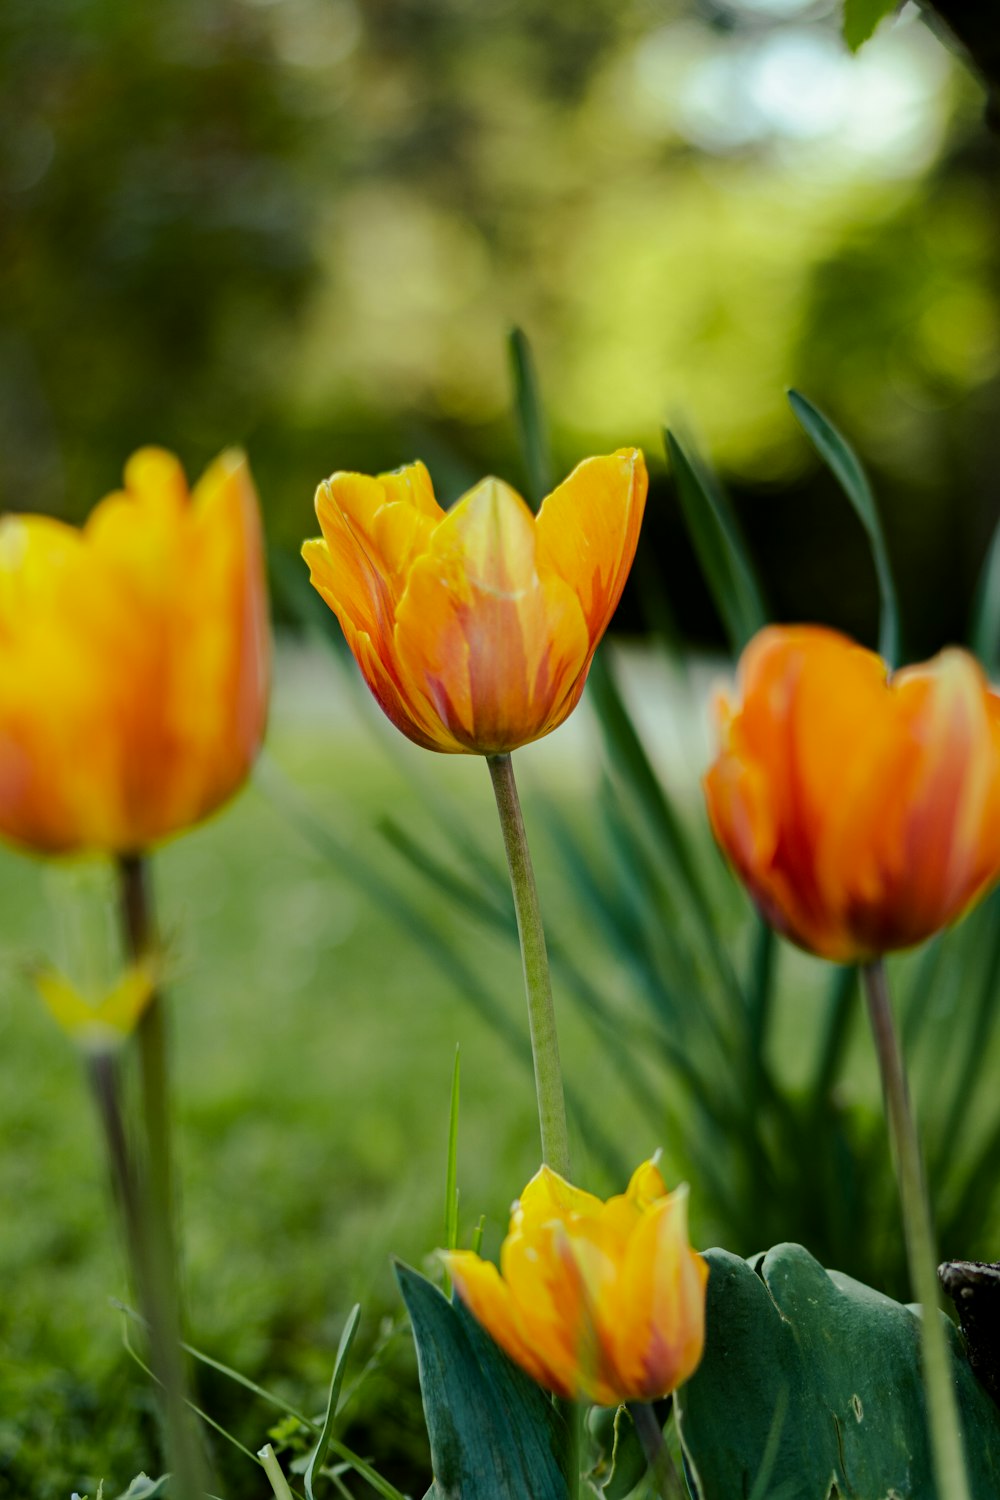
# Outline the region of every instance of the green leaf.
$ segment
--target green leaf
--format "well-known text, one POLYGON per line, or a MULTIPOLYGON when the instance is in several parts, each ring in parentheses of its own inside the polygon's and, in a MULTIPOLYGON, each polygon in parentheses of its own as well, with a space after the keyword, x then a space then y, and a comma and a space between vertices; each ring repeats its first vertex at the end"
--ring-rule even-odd
POLYGON ((857 52, 862 45, 869 40, 882 20, 899 7, 900 0, 845 0, 844 7, 843 30, 844 39, 852 52, 857 52))
POLYGON ((459 1195, 457 1183, 457 1159, 460 1087, 460 1047, 456 1045, 451 1089, 445 1199, 445 1247, 450 1250, 456 1249, 458 1244, 459 1195))
POLYGON ((405 1265, 397 1263, 396 1276, 411 1319, 417 1351, 419 1373, 435 1478, 430 1494, 437 1500, 508 1500, 514 1496, 531 1496, 533 1500, 570 1500, 565 1471, 567 1455, 567 1426, 552 1401, 528 1376, 515 1367, 459 1302, 449 1302, 433 1284, 405 1265))
POLYGON ((359 1304, 355 1304, 348 1315, 340 1340, 333 1369, 325 1418, 317 1445, 312 1454, 304 1478, 307 1500, 315 1500, 313 1485, 314 1478, 324 1463, 333 1435, 338 1401, 348 1355, 359 1325, 361 1309, 359 1304))
POLYGON ((623 1405, 616 1408, 592 1407, 587 1423, 590 1435, 597 1448, 597 1460, 587 1476, 592 1485, 608 1500, 625 1500, 636 1487, 648 1467, 642 1445, 627 1407, 623 1405))
POLYGON ((899 665, 901 637, 898 598, 881 521, 869 481, 854 451, 825 415, 799 392, 790 389, 788 398, 794 414, 822 458, 834 475, 858 516, 868 537, 877 576, 881 603, 879 650, 892 667, 899 665))
POLYGON ((156 1480, 151 1479, 143 1472, 134 1478, 126 1491, 117 1500, 156 1500, 167 1495, 170 1475, 165 1475, 156 1480))
POLYGON ((673 433, 665 429, 664 440, 680 503, 699 562, 734 651, 738 653, 748 641, 769 619, 759 582, 737 522, 724 498, 697 469, 673 433))
POLYGON ((536 509, 552 488, 552 469, 545 420, 532 352, 527 337, 519 327, 510 331, 508 340, 516 416, 521 446, 529 482, 529 498, 536 509))
MULTIPOLYGON (((839 1273, 826 1271, 799 1245, 781 1245, 749 1263, 721 1250, 709 1251, 707 1341, 702 1365, 676 1398, 679 1433, 698 1500, 731 1500, 736 1495, 849 1500, 882 1500, 893 1495, 911 1500, 935 1500, 920 1365, 920 1325, 918 1313, 839 1273)), ((1000 1492, 1000 1413, 973 1375, 957 1328, 947 1319, 974 1500, 990 1500, 1000 1492)))
POLYGON ((993 534, 976 587, 969 629, 969 642, 971 648, 991 676, 1000 672, 1000 522, 993 534))

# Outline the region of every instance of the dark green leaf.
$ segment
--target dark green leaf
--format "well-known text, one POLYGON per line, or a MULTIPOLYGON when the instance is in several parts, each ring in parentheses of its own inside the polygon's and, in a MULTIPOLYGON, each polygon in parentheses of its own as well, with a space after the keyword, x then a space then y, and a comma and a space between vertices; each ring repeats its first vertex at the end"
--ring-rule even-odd
POLYGON ((881 21, 899 7, 900 0, 845 0, 844 6, 843 29, 844 38, 849 48, 855 52, 872 36, 881 21))
POLYGON ((767 623, 768 614, 754 568, 735 518, 721 493, 717 493, 709 479, 698 471, 674 434, 666 429, 664 435, 666 449, 686 523, 702 570, 734 651, 739 652, 754 633, 767 623))
POLYGON ((793 412, 820 455, 833 473, 859 518, 868 537, 877 576, 881 603, 879 650, 892 667, 899 665, 901 637, 898 598, 880 517, 868 479, 854 451, 825 415, 798 391, 792 390, 787 395, 793 412))
POLYGON ((459 1302, 449 1302, 434 1285, 411 1269, 398 1263, 395 1271, 413 1328, 435 1480, 431 1493, 438 1500, 509 1500, 515 1496, 531 1496, 533 1500, 570 1500, 565 1472, 567 1437, 566 1424, 552 1401, 531 1379, 512 1364, 459 1302))
POLYGON ((969 645, 991 676, 1000 672, 1000 522, 993 534, 976 587, 969 631, 969 645))
POLYGON ((529 483, 529 499, 536 509, 552 488, 552 469, 545 420, 532 352, 526 336, 521 329, 514 327, 508 339, 516 415, 520 441, 529 483))
POLYGON ((623 1405, 616 1408, 593 1407, 587 1420, 590 1435, 597 1449, 597 1459, 588 1476, 591 1483, 608 1500, 625 1500, 636 1487, 648 1467, 644 1451, 628 1408, 623 1405))
MULTIPOLYGON (((829 1500, 882 1500, 892 1495, 912 1500, 934 1500, 920 1360, 920 1323, 916 1312, 845 1276, 824 1270, 800 1245, 780 1245, 750 1264, 722 1250, 710 1250, 706 1350, 701 1367, 675 1398, 680 1436, 699 1500, 730 1500, 741 1495, 829 1500), (778 1428, 775 1415, 784 1404, 788 1408, 778 1428)), ((993 1500, 1000 1491, 1000 1413, 972 1374, 958 1330, 947 1320, 974 1500, 993 1500)))

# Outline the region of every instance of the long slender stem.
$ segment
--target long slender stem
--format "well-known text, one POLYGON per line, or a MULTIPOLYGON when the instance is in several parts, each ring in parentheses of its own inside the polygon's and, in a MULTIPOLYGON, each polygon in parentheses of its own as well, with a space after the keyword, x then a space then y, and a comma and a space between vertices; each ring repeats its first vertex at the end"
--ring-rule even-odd
MULTIPOLYGON (((144 1158, 140 1189, 143 1216, 142 1237, 144 1276, 140 1277, 140 1293, 144 1295, 152 1367, 161 1389, 161 1404, 168 1461, 173 1472, 178 1500, 200 1500, 207 1488, 205 1465, 188 1417, 186 1381, 180 1338, 180 1300, 178 1287, 170 1133, 170 1099, 163 995, 155 992, 137 1028, 140 1073, 144 1158)), ((139 855, 123 857, 119 866, 122 928, 126 949, 134 962, 147 957, 156 943, 147 861, 139 855)))
POLYGON ((121 1216, 132 1274, 141 1302, 145 1304, 148 1273, 140 1197, 121 1107, 121 1092, 117 1060, 113 1053, 101 1051, 92 1055, 87 1060, 89 1077, 102 1129, 113 1195, 121 1216))
POLYGON ((921 1330, 924 1386, 929 1418, 934 1475, 940 1500, 970 1500, 961 1426, 944 1326, 940 1316, 934 1233, 915 1122, 893 1018, 885 968, 880 959, 864 967, 863 972, 870 1021, 877 1052, 894 1153, 912 1290, 922 1307, 921 1330))
POLYGON ((655 1484, 662 1500, 686 1500, 686 1489, 681 1480, 652 1407, 647 1403, 638 1402, 629 1405, 628 1409, 641 1442, 655 1484))
POLYGON ((567 1123, 549 966, 537 891, 510 755, 506 753, 486 757, 493 785, 507 857, 521 947, 538 1108, 543 1161, 562 1176, 569 1177, 570 1166, 567 1123))

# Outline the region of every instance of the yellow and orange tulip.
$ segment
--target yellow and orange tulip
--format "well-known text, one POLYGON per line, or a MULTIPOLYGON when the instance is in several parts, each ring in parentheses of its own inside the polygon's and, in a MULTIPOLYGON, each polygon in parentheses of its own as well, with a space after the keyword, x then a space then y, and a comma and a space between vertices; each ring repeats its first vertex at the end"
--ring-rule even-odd
POLYGON ((593 654, 617 605, 635 553, 647 490, 646 466, 638 449, 586 460, 546 498, 536 518, 516 491, 496 478, 482 480, 446 513, 437 502, 427 470, 421 462, 379 477, 339 472, 319 486, 315 504, 323 537, 303 546, 313 584, 337 616, 370 689, 389 719, 416 744, 441 752, 491 754, 509 751, 548 733, 563 722, 579 701, 593 654))
POLYGON ((796 943, 827 959, 867 963, 886 951, 912 946, 953 921, 1000 876, 1000 698, 990 690, 976 661, 963 651, 951 648, 929 662, 890 674, 882 658, 828 629, 804 626, 766 628, 749 643, 740 662, 738 702, 722 706, 722 748, 703 785, 716 838, 768 922, 796 943))
POLYGON ((262 740, 267 710, 268 654, 267 606, 258 505, 246 461, 238 452, 222 454, 189 494, 183 471, 173 455, 151 447, 137 452, 126 465, 124 490, 105 497, 81 530, 41 516, 7 516, 0 524, 0 834, 41 853, 96 851, 119 855, 137 852, 203 819, 235 792, 247 775, 262 740))
POLYGON ((626 1401, 649 1401, 666 1395, 689 1378, 700 1362, 704 1343, 707 1262, 688 1245, 687 1188, 668 1193, 655 1159, 638 1167, 625 1193, 603 1201, 575 1187, 543 1166, 515 1204, 499 1270, 470 1251, 451 1251, 444 1257, 457 1291, 470 1310, 507 1354, 541 1385, 561 1396, 609 1406, 626 1401))

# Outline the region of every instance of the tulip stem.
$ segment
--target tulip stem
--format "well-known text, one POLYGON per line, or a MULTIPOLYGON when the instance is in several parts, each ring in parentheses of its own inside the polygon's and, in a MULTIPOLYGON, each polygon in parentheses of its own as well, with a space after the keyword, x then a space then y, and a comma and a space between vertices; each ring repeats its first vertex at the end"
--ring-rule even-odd
POLYGON ((504 842, 519 933, 528 1010, 543 1161, 563 1177, 570 1177, 568 1132, 549 964, 535 879, 509 752, 486 757, 493 785, 504 842))
MULTIPOLYGON (((186 1380, 180 1338, 180 1313, 170 1140, 170 1095, 167 1061, 167 1041, 163 996, 154 991, 137 1027, 143 1136, 143 1170, 138 1184, 142 1215, 139 1232, 137 1282, 149 1333, 151 1365, 159 1386, 167 1461, 175 1478, 176 1500, 198 1500, 207 1490, 205 1467, 188 1417, 186 1380)), ((119 862, 121 923, 126 950, 133 963, 147 959, 157 945, 147 862, 143 855, 123 856, 119 862)))
POLYGON ((657 1489, 663 1500, 686 1500, 686 1488, 682 1482, 664 1438, 662 1429, 650 1404, 642 1402, 636 1402, 628 1407, 657 1489))
POLYGON ((869 1017, 876 1047, 898 1181, 911 1286, 922 1309, 921 1334, 924 1391, 928 1410, 933 1468, 939 1500, 971 1500, 950 1353, 940 1310, 933 1225, 914 1116, 892 1012, 884 963, 879 959, 863 967, 869 1017))

